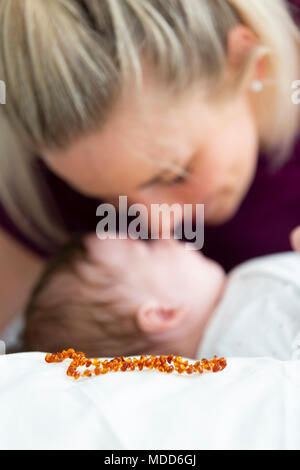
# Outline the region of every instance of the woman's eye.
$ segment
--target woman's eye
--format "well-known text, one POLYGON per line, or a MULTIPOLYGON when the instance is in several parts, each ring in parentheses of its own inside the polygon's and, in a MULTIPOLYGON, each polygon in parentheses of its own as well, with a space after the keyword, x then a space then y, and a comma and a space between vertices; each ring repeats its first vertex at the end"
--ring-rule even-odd
POLYGON ((172 186, 182 184, 187 181, 188 175, 185 171, 185 173, 181 175, 179 175, 175 178, 171 180, 167 181, 164 182, 164 185, 168 186, 172 186))

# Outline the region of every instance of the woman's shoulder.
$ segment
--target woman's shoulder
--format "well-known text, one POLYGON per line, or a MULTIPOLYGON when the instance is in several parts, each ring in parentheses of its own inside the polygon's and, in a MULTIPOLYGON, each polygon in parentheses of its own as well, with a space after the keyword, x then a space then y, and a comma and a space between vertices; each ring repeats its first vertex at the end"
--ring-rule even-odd
POLYGON ((8 210, 4 206, 4 204, 0 202, 0 228, 16 241, 25 247, 39 256, 44 257, 51 255, 45 250, 41 246, 28 236, 24 232, 13 219, 13 217, 9 215, 8 210))

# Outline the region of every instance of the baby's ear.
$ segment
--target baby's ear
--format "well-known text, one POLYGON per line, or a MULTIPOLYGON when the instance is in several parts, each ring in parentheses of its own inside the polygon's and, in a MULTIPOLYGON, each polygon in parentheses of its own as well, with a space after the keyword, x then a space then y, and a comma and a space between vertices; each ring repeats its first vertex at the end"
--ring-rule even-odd
POLYGON ((156 334, 165 332, 176 328, 180 326, 184 320, 185 314, 184 310, 179 307, 167 307, 155 302, 145 304, 138 310, 137 315, 137 321, 139 326, 141 330, 149 334, 156 334))

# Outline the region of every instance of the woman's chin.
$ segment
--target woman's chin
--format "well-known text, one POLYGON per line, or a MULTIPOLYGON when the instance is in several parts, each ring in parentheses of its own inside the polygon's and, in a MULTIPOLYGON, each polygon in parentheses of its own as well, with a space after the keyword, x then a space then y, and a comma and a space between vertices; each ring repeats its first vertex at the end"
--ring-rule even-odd
POLYGON ((215 226, 227 223, 232 219, 238 210, 240 206, 240 201, 233 200, 233 198, 230 200, 218 202, 214 204, 208 205, 205 206, 205 223, 208 225, 215 226))

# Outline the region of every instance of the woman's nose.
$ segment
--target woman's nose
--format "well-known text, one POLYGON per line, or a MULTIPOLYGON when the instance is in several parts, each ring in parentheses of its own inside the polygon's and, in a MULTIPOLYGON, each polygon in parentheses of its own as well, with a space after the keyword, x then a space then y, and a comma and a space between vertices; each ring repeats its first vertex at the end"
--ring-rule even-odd
POLYGON ((137 204, 141 206, 141 219, 148 224, 148 229, 153 238, 161 237, 166 238, 171 238, 175 226, 179 224, 183 221, 183 205, 179 203, 172 203, 152 200, 137 194, 131 194, 128 198, 128 205, 133 204, 136 210, 138 210, 137 204))

